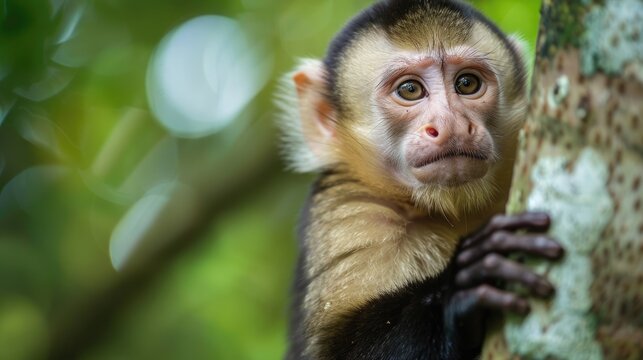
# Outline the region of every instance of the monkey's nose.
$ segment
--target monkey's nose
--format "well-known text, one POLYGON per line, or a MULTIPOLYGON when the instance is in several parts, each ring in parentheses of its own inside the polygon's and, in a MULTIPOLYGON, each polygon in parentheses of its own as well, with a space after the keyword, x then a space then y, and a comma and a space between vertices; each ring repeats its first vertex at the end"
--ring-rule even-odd
POLYGON ((438 130, 431 126, 427 126, 425 129, 426 132, 430 137, 434 138, 438 137, 439 133, 438 130))
POLYGON ((418 129, 417 133, 427 144, 430 143, 434 145, 441 146, 444 142, 449 141, 449 139, 452 135, 452 129, 447 125, 442 124, 434 122, 424 125, 418 129))

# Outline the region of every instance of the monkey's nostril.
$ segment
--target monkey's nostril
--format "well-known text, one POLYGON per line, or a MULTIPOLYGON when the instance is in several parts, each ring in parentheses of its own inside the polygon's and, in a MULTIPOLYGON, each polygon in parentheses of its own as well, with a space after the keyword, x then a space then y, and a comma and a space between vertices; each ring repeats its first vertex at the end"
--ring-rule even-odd
POLYGON ((468 133, 471 135, 473 135, 474 129, 473 125, 470 123, 469 122, 468 129, 468 133))
POLYGON ((426 130, 427 134, 432 137, 436 137, 440 134, 439 133, 435 128, 431 127, 427 127, 426 130))

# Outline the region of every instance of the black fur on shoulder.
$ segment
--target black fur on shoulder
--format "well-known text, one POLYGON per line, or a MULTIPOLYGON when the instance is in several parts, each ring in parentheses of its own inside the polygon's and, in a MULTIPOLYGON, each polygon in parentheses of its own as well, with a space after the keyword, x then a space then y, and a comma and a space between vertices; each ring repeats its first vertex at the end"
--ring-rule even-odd
POLYGON ((351 360, 358 359, 381 360, 437 360, 448 359, 461 360, 474 358, 480 349, 467 349, 450 338, 451 329, 445 329, 444 306, 450 295, 449 279, 452 275, 452 271, 448 269, 435 278, 412 284, 389 294, 386 294, 347 314, 323 332, 330 335, 321 341, 321 347, 333 352, 321 354, 320 359, 329 360, 334 359, 351 360))

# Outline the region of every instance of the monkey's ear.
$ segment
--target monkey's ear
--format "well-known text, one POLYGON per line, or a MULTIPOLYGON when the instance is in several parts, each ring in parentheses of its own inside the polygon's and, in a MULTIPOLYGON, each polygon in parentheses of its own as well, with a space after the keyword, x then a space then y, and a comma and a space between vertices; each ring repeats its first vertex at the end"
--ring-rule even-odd
POLYGON ((511 34, 507 37, 511 46, 520 56, 524 63, 526 61, 527 55, 529 49, 529 45, 527 41, 523 37, 518 34, 511 34))
POLYGON ((322 62, 318 60, 310 60, 301 64, 299 68, 293 73, 292 78, 294 82, 297 93, 299 106, 301 115, 302 129, 307 140, 313 145, 325 142, 333 137, 335 129, 334 126, 335 112, 332 106, 327 99, 327 85, 325 68, 322 62))
POLYGON ((281 123, 286 145, 285 152, 291 163, 291 167, 302 172, 318 170, 334 162, 333 150, 336 137, 335 109, 328 100, 326 74, 324 64, 318 60, 304 60, 288 77, 289 87, 294 86, 296 101, 281 105, 285 113, 281 123), (298 111, 293 111, 293 107, 298 111))

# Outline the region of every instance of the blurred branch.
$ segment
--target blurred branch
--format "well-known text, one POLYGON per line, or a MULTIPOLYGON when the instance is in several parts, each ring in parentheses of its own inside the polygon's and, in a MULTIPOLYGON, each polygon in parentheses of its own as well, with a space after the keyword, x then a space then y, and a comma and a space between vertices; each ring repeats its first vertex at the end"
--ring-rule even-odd
POLYGON ((135 253, 134 258, 112 283, 86 299, 79 305, 61 314, 53 323, 49 355, 50 359, 70 359, 78 357, 88 350, 108 332, 116 319, 133 301, 143 294, 158 279, 171 262, 201 242, 213 222, 233 205, 245 201, 263 189, 272 177, 279 173, 280 166, 273 139, 269 134, 274 133, 265 122, 256 121, 234 144, 223 161, 205 163, 196 161, 201 170, 199 178, 193 179, 192 192, 175 192, 155 223, 143 236, 141 249, 135 253))

